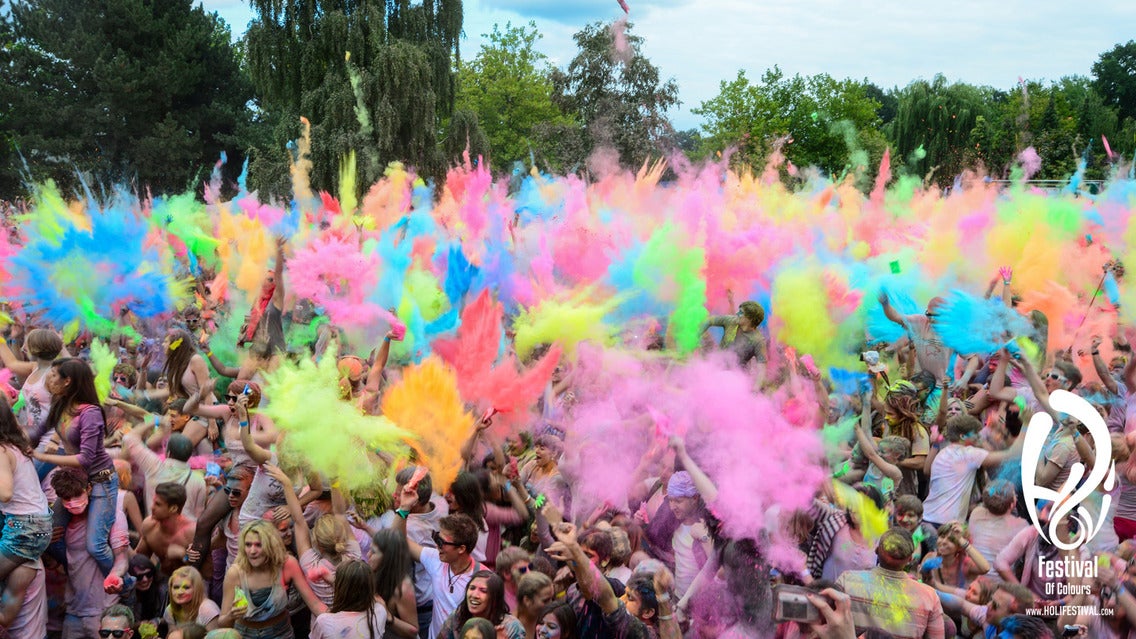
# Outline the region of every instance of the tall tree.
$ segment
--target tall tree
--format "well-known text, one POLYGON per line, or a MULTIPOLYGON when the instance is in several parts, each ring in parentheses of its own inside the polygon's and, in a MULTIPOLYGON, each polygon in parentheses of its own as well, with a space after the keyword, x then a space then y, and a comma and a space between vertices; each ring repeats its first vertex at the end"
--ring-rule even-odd
POLYGON ((5 82, 0 83, 0 112, 5 112, 11 144, 27 159, 33 179, 51 178, 73 187, 76 168, 98 187, 125 180, 158 193, 186 190, 222 150, 229 151, 238 171, 241 152, 237 131, 249 120, 250 85, 240 71, 226 24, 215 14, 207 14, 190 0, 143 2, 136 0, 19 0, 11 4, 11 41, 6 44, 5 82))
POLYGON ((1094 79, 1094 86, 1106 104, 1116 107, 1120 118, 1136 118, 1136 39, 1122 45, 1119 44, 1109 51, 1101 54, 1097 62, 1092 65, 1092 72, 1094 79))
MULTIPOLYGON (((458 60, 462 18, 462 0, 429 0, 413 5, 407 0, 251 0, 257 16, 246 35, 250 69, 261 107, 277 121, 276 141, 292 139, 299 133, 301 116, 312 123, 313 188, 335 190, 340 158, 354 148, 362 154, 358 167, 360 184, 367 184, 378 178, 388 162, 405 161, 427 176, 440 177, 446 165, 438 134, 454 110, 455 88, 454 69, 458 60)), ((249 171, 252 185, 281 184, 290 158, 282 143, 260 151, 249 171)))
POLYGON ((474 59, 462 65, 458 75, 457 108, 469 110, 476 114, 480 126, 489 142, 493 165, 499 169, 511 171, 514 161, 527 162, 535 145, 534 128, 541 123, 551 126, 572 124, 571 118, 562 114, 552 101, 551 67, 545 55, 536 49, 536 44, 542 36, 531 21, 527 26, 515 27, 509 22, 503 30, 495 24, 492 32, 483 36, 488 39, 474 59))
POLYGON ((938 183, 948 184, 965 168, 969 168, 977 161, 970 145, 971 135, 980 117, 990 120, 992 89, 962 83, 948 84, 944 76, 938 75, 929 83, 923 79, 913 82, 900 92, 896 117, 886 129, 897 159, 910 159, 910 169, 923 175, 931 174, 938 183), (924 153, 916 153, 921 148, 924 153))
POLYGON ((631 33, 631 24, 619 37, 619 46, 612 26, 596 22, 573 35, 579 51, 565 70, 556 70, 552 73, 553 99, 562 112, 580 124, 574 133, 565 125, 556 123, 542 127, 542 138, 547 145, 548 163, 553 169, 573 170, 580 167, 590 154, 600 146, 615 149, 623 166, 638 167, 649 157, 669 151, 661 146, 673 130, 665 112, 679 104, 677 83, 673 79, 661 81, 659 69, 641 54, 642 38, 631 33))
POLYGON ((722 82, 719 95, 703 103, 693 112, 706 118, 703 150, 712 152, 734 147, 736 163, 752 165, 762 165, 775 144, 779 144, 789 160, 800 166, 815 166, 830 174, 850 170, 868 176, 877 165, 884 149, 883 137, 878 132, 881 104, 870 96, 868 84, 851 80, 837 80, 825 74, 788 77, 776 66, 765 72, 759 83, 751 83, 742 70, 732 82, 722 82))

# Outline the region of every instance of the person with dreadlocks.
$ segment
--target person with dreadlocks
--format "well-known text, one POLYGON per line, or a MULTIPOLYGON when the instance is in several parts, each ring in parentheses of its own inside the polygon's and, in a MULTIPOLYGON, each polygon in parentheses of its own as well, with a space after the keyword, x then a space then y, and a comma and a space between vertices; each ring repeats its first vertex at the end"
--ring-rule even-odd
POLYGON ((928 429, 920 419, 923 411, 916 386, 908 380, 900 380, 890 387, 883 401, 883 410, 885 417, 884 437, 897 436, 906 439, 910 444, 910 455, 897 463, 904 477, 896 488, 896 495, 918 495, 919 474, 930 451, 930 438, 928 429))

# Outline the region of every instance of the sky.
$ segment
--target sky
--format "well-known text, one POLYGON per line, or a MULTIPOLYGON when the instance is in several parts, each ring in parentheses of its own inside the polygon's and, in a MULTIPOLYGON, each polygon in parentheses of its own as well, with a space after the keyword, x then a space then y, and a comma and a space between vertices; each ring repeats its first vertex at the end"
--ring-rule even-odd
MULTIPOLYGON (((691 111, 718 94, 721 81, 733 80, 741 69, 755 82, 765 70, 777 64, 787 75, 827 73, 837 78, 867 79, 886 89, 942 74, 948 79, 1011 89, 1022 79, 1052 81, 1068 75, 1090 75, 1092 63, 1105 51, 1136 37, 1136 3, 1131 0, 1095 0, 1083 4, 1057 0, 758 0, 627 0, 634 33, 644 38, 643 52, 660 70, 661 77, 676 79, 683 104, 669 114, 677 129, 698 128, 703 121, 691 111)), ((537 47, 559 66, 567 64, 577 51, 571 35, 587 24, 598 20, 609 22, 623 15, 616 0, 466 0, 462 58, 473 58, 494 24, 535 22, 544 37, 537 47)), ((232 27, 235 38, 243 34, 252 15, 246 0, 200 0, 207 11, 217 11, 232 27)))

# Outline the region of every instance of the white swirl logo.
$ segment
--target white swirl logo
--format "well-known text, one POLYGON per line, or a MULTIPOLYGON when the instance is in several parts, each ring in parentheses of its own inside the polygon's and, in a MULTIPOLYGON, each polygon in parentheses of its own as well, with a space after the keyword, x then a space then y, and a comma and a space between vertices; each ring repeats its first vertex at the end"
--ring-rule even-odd
POLYGON ((1116 478, 1115 463, 1112 458, 1110 434, 1102 417, 1088 401, 1068 391, 1056 390, 1049 397, 1050 404, 1055 411, 1068 414, 1086 426, 1095 447, 1095 463, 1089 475, 1082 484, 1086 466, 1079 461, 1071 467, 1069 475, 1058 491, 1035 485, 1037 466, 1042 463, 1045 444, 1053 427, 1053 419, 1046 412, 1038 412, 1030 419, 1023 447, 1021 472, 1024 498, 1032 523, 1044 539, 1062 550, 1072 550, 1089 542, 1100 531, 1111 503, 1111 496, 1104 494, 1099 520, 1094 522, 1088 509, 1081 505, 1102 485, 1109 491, 1115 486, 1116 478), (1057 535, 1057 526, 1067 515, 1079 524, 1076 534, 1070 542, 1066 542, 1057 535), (1041 524, 1037 509, 1037 500, 1048 500, 1054 503, 1048 524, 1048 532, 1041 524))

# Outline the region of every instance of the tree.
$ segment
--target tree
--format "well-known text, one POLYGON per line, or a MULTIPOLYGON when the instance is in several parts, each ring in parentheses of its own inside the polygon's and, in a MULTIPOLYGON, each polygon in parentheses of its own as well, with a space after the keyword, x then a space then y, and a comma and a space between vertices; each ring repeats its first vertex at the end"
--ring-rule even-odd
POLYGON ((1100 55, 1098 61, 1093 64, 1094 87, 1107 105, 1117 108, 1120 120, 1130 117, 1136 119, 1136 39, 1125 44, 1116 46, 1111 50, 1100 55))
POLYGON ((0 90, 0 102, 11 144, 27 159, 33 179, 54 178, 66 188, 74 187, 76 168, 99 188, 127 180, 158 193, 185 190, 208 173, 203 169, 227 149, 235 161, 229 165, 234 179, 239 169, 242 149, 235 135, 247 120, 251 86, 242 74, 230 42, 228 26, 215 14, 208 14, 188 0, 141 3, 133 0, 23 0, 11 3, 10 43, 6 42, 6 78, 0 90))
POLYGON ((580 166, 595 149, 602 147, 614 148, 623 166, 637 167, 650 157, 669 151, 661 146, 672 129, 665 112, 679 104, 677 83, 672 79, 662 82, 658 68, 641 54, 642 38, 631 34, 631 24, 620 37, 626 41, 621 53, 616 48, 616 39, 611 27, 597 21, 573 35, 579 51, 565 70, 554 70, 552 74, 553 100, 564 114, 580 124, 577 134, 566 141, 567 126, 557 123, 540 127, 547 162, 553 169, 569 169, 580 166))
POLYGON ((949 184, 963 169, 970 168, 977 160, 971 137, 981 117, 986 122, 991 118, 992 89, 961 83, 948 85, 944 76, 938 75, 931 83, 921 79, 913 82, 900 92, 896 117, 886 131, 897 159, 910 158, 909 169, 920 175, 933 174, 935 180, 942 184, 949 184))
POLYGON ((455 90, 454 69, 458 61, 462 18, 461 0, 429 0, 413 6, 406 0, 253 0, 252 5, 257 15, 246 36, 250 71, 261 108, 276 122, 275 145, 260 152, 250 167, 250 184, 263 186, 285 184, 290 154, 281 142, 298 137, 301 116, 312 122, 312 187, 332 191, 336 189, 340 159, 355 148, 361 152, 356 183, 369 184, 380 176, 387 163, 398 160, 412 164, 424 176, 440 178, 446 166, 438 135, 454 110, 455 90))
POLYGON ((720 151, 729 148, 737 149, 734 158, 739 164, 762 165, 775 145, 780 145, 789 160, 798 166, 815 166, 830 174, 840 173, 847 169, 867 176, 877 166, 885 146, 878 132, 880 103, 869 96, 867 84, 851 80, 836 80, 826 74, 804 77, 797 75, 788 79, 777 66, 764 72, 760 83, 752 84, 741 70, 732 82, 722 82, 719 95, 701 104, 694 112, 705 117, 703 145, 704 152, 720 151))
POLYGON ((551 126, 572 124, 571 118, 562 114, 552 101, 551 68, 545 55, 536 50, 535 45, 542 36, 531 21, 527 26, 517 27, 508 22, 503 31, 495 24, 492 33, 484 35, 488 40, 473 60, 462 65, 458 74, 458 91, 455 108, 468 110, 477 115, 477 122, 488 140, 494 166, 502 170, 511 170, 514 162, 527 162, 535 146, 534 128, 541 123, 551 126))

